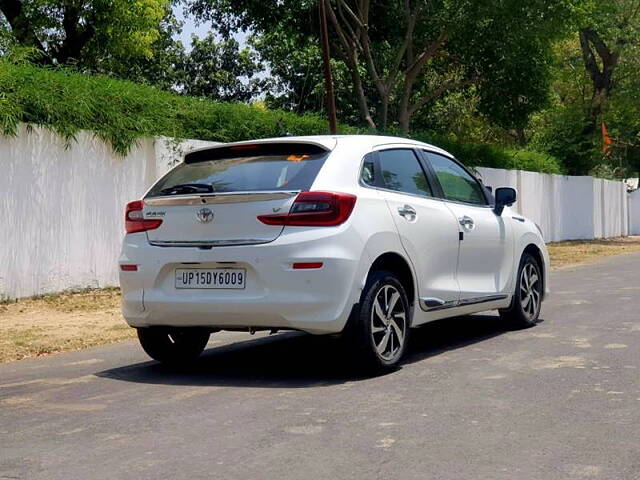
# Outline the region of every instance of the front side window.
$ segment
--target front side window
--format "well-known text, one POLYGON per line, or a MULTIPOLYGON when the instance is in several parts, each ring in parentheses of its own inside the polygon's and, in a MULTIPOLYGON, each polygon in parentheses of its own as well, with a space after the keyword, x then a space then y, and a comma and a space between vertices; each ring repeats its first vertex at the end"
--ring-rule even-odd
POLYGON ((380 169, 383 183, 385 188, 400 192, 433 197, 433 193, 422 168, 414 152, 408 149, 393 149, 379 152, 380 169))
POLYGON ((441 155, 436 154, 429 152, 428 156, 436 176, 442 188, 444 195, 447 200, 479 205, 486 205, 486 200, 482 190, 478 182, 470 174, 454 161, 441 155))
POLYGON ((186 161, 171 171, 156 184, 149 193, 149 197, 169 195, 234 192, 269 191, 289 190, 294 191, 309 189, 329 154, 317 148, 305 148, 298 145, 266 145, 224 148, 197 152, 191 158, 187 156, 186 161))

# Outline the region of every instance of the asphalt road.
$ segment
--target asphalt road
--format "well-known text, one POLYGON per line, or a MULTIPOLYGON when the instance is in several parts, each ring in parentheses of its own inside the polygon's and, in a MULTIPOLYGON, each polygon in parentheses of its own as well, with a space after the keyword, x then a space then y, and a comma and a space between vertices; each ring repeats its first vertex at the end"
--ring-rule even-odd
POLYGON ((383 479, 588 479, 637 480, 640 476, 640 255, 628 255, 552 274, 553 296, 544 304, 543 322, 533 329, 507 332, 493 313, 436 322, 413 332, 408 360, 400 370, 378 378, 356 379, 342 369, 345 358, 335 340, 296 334, 251 337, 240 334, 217 334, 199 364, 186 372, 170 371, 147 359, 134 342, 0 365, 0 479, 383 479))

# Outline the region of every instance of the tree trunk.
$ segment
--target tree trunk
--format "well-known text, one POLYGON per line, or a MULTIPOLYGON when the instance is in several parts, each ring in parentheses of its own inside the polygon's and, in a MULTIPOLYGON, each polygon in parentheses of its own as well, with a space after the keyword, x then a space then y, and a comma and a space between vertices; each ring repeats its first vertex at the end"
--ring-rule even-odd
POLYGON ((590 29, 583 29, 578 33, 586 71, 592 82, 592 98, 590 107, 588 113, 588 121, 584 133, 589 134, 594 133, 597 129, 600 116, 609 97, 614 87, 614 73, 619 61, 619 52, 612 51, 604 42, 596 32, 590 29))
POLYGON ((361 117, 366 123, 368 127, 374 130, 377 128, 375 123, 371 115, 359 72, 358 69, 358 62, 357 55, 353 49, 351 52, 347 52, 347 56, 352 78, 352 80, 360 111, 361 117))
POLYGON ((409 79, 405 77, 405 82, 403 88, 403 92, 400 103, 398 115, 398 119, 401 130, 404 135, 408 133, 410 125, 410 114, 409 109, 410 99, 412 92, 412 82, 410 85, 409 79))
POLYGON ((94 22, 86 19, 82 20, 82 3, 68 2, 65 7, 63 17, 63 27, 65 34, 63 41, 55 50, 55 59, 60 64, 64 64, 75 63, 81 59, 82 50, 95 34, 94 22))
POLYGON ((380 116, 379 123, 383 131, 386 130, 388 123, 389 98, 390 96, 386 95, 381 98, 381 103, 380 116))
POLYGON ((398 114, 398 119, 401 130, 405 136, 409 131, 412 112, 410 110, 410 104, 413 91, 413 87, 416 75, 412 73, 405 74, 403 89, 403 92, 401 97, 398 114))
POLYGON ((371 116, 366 95, 363 86, 361 77, 358 69, 359 63, 357 45, 357 38, 355 34, 352 30, 348 32, 343 29, 330 3, 329 3, 326 10, 328 14, 328 18, 331 22, 339 40, 343 47, 343 53, 351 74, 354 91, 356 95, 361 116, 369 128, 376 129, 376 125, 371 116))
POLYGON ((401 111, 398 118, 400 127, 403 134, 406 135, 408 134, 410 126, 410 117, 407 111, 401 111))

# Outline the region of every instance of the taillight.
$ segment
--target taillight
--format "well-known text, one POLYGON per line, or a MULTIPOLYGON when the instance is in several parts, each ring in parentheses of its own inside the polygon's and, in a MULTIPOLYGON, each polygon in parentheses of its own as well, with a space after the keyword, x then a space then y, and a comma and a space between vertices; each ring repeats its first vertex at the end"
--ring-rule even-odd
POLYGON ((264 223, 270 225, 305 226, 336 226, 345 222, 349 217, 356 203, 356 196, 350 194, 330 192, 301 192, 296 198, 288 214, 266 215, 257 216, 259 220, 264 223))
POLYGON ((127 233, 132 233, 141 232, 158 228, 162 223, 162 219, 143 219, 143 201, 134 201, 126 204, 125 215, 125 227, 127 233))

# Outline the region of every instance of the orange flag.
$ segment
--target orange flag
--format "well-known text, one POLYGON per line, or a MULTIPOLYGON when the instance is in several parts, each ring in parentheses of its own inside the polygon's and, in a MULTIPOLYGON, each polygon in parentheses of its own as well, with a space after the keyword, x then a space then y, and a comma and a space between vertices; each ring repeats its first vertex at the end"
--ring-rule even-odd
POLYGON ((611 154, 611 146, 613 142, 612 138, 610 137, 605 123, 603 122, 601 126, 602 131, 603 145, 603 152, 606 156, 607 155, 611 154))

